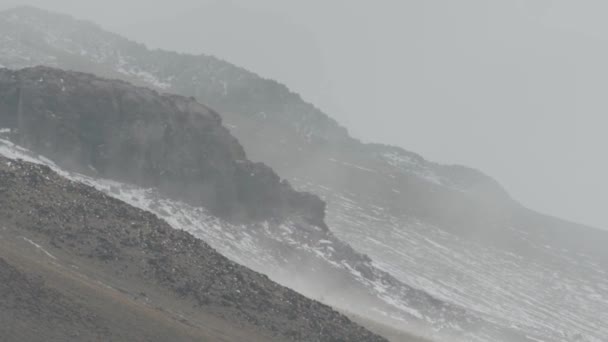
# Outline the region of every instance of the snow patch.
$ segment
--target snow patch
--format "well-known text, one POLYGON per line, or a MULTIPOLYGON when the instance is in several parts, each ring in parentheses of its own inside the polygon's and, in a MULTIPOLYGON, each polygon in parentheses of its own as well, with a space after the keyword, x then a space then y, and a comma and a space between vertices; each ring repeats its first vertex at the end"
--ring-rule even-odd
POLYGON ((393 152, 382 154, 382 158, 390 165, 404 172, 416 175, 418 177, 431 183, 438 185, 453 187, 453 186, 449 180, 436 174, 429 165, 423 161, 419 160, 407 155, 393 152))
POLYGON ((50 253, 40 245, 27 238, 22 236, 21 238, 35 247, 41 251, 45 254, 50 258, 54 260, 57 260, 57 258, 50 253))

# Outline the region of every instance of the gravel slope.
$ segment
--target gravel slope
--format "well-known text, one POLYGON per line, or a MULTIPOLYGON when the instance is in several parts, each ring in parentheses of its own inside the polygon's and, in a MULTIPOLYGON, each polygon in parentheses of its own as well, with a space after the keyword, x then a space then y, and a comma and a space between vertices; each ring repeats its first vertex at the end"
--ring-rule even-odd
MULTIPOLYGON (((74 331, 87 337, 81 338, 50 334, 57 340, 148 340, 143 334, 134 338, 120 334, 125 330, 111 317, 115 314, 127 315, 131 307, 137 327, 153 326, 162 329, 165 324, 168 335, 182 323, 193 328, 192 337, 185 331, 172 337, 178 341, 204 335, 210 319, 223 322, 226 332, 251 331, 252 338, 303 341, 385 341, 330 308, 274 283, 264 276, 231 262, 204 243, 185 232, 175 230, 155 216, 107 196, 90 187, 61 178, 47 167, 0 157, 0 215, 2 251, 0 264, 2 280, 0 303, 3 313, 2 336, 15 336, 15 324, 6 317, 31 317, 21 323, 22 332, 40 328, 40 336, 55 327, 54 333, 74 331), (73 281, 64 281, 73 277, 89 279, 85 282, 107 289, 118 304, 96 309, 96 302, 103 303, 106 295, 94 288, 80 291, 68 291, 73 281), (37 253, 46 262, 45 271, 34 271, 23 262, 37 253), (180 321, 167 323, 168 316, 180 321), (157 317, 159 324, 147 315, 157 317), (35 274, 44 276, 36 281, 35 274), (58 329, 64 325, 70 329, 58 329)), ((243 340, 231 336, 226 341, 243 340)), ((150 330, 141 328, 142 334, 150 330)), ((210 341, 223 339, 210 337, 210 341)))

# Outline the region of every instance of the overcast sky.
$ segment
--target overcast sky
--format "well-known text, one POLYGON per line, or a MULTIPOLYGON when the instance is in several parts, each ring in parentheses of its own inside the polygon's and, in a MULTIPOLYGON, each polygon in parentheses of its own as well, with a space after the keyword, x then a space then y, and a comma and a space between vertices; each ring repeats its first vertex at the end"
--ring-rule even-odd
POLYGON ((162 1, 140 0, 54 0, 22 1, 0 0, 1 8, 26 3, 95 21, 105 28, 154 47, 214 55, 284 83, 349 128, 353 135, 363 140, 396 144, 434 161, 468 165, 479 169, 499 180, 516 199, 539 211, 608 229, 608 23, 605 19, 608 7, 605 0, 396 0, 392 1, 296 0, 182 0, 162 1))

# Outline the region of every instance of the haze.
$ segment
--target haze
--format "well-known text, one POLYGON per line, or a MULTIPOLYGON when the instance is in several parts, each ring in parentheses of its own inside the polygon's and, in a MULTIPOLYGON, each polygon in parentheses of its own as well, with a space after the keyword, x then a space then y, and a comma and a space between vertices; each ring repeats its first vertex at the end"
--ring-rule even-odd
POLYGON ((608 28, 603 15, 608 8, 604 1, 529 0, 495 1, 484 0, 440 1, 288 1, 282 0, 228 1, 175 0, 170 2, 53 0, 23 1, 0 0, 0 9, 29 4, 91 20, 110 30, 153 47, 196 53, 212 54, 284 83, 349 128, 353 135, 364 140, 396 144, 438 162, 462 164, 480 169, 500 181, 516 199, 536 210, 586 224, 608 228, 608 178, 607 139, 606 135, 608 104, 608 28))

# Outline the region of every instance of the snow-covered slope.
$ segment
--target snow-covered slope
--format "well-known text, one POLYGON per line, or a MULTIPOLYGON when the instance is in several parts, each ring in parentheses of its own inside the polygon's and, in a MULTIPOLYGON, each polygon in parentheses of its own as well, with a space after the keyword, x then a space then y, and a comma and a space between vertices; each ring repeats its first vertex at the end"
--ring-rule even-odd
POLYGON ((608 333, 608 270, 605 261, 590 253, 576 252, 554 242, 548 242, 542 237, 515 225, 504 227, 515 240, 515 248, 506 248, 465 238, 441 228, 407 216, 398 217, 381 207, 361 205, 356 198, 347 193, 340 193, 311 185, 306 189, 320 194, 330 203, 328 224, 332 226, 338 237, 351 243, 354 248, 370 256, 378 268, 389 273, 405 284, 424 290, 436 298, 477 312, 490 321, 525 333, 531 341, 604 341, 608 333), (534 251, 534 257, 520 252, 523 248, 534 251))
MULTIPOLYGON (((375 318, 391 314, 398 325, 404 318, 413 329, 419 320, 432 327, 429 331, 447 329, 451 332, 465 330, 466 340, 491 341, 604 341, 608 335, 608 249, 608 236, 605 232, 543 216, 521 207, 491 178, 465 167, 440 165, 397 147, 363 144, 349 136, 344 128, 282 85, 210 56, 192 56, 162 51, 150 51, 143 46, 69 17, 26 8, 0 13, 0 65, 15 68, 43 64, 119 78, 160 90, 194 97, 220 111, 226 125, 244 146, 250 158, 268 163, 297 188, 321 195, 328 202, 327 221, 336 237, 312 239, 294 235, 305 234, 288 226, 261 225, 251 230, 220 224, 206 224, 197 234, 234 259, 270 274, 290 286, 342 308, 375 318), (312 288, 295 275, 322 277, 324 270, 315 262, 312 274, 303 269, 282 273, 300 255, 313 255, 324 265, 341 269, 349 280, 358 278, 365 292, 387 305, 371 311, 341 295, 341 283, 334 283, 333 290, 312 288), (394 280, 395 288, 372 281, 354 267, 331 258, 339 238, 369 256, 374 270, 394 280)), ((181 228, 184 222, 207 222, 208 218, 193 208, 186 209, 177 203, 150 200, 158 214, 179 213, 166 218, 181 228)))

